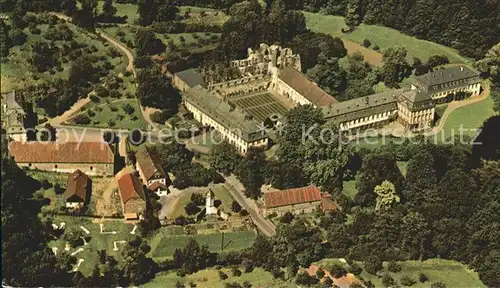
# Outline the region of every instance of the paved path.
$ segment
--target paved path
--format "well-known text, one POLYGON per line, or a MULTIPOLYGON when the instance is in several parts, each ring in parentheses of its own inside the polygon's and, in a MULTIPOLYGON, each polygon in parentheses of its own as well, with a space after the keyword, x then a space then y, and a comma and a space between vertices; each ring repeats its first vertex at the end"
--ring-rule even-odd
POLYGON ((106 34, 100 30, 97 30, 98 35, 99 35, 126 55, 126 56, 128 60, 128 64, 126 70, 132 73, 134 77, 134 79, 137 78, 136 69, 135 71, 134 64, 134 57, 130 50, 128 49, 123 45, 119 42, 115 40, 110 36, 106 34))
POLYGON ((254 223, 261 232, 266 236, 270 237, 276 235, 276 228, 272 222, 266 219, 259 213, 259 209, 256 204, 254 200, 247 198, 244 194, 244 189, 242 184, 238 181, 234 175, 224 178, 226 179, 225 186, 234 198, 244 209, 248 211, 254 223))

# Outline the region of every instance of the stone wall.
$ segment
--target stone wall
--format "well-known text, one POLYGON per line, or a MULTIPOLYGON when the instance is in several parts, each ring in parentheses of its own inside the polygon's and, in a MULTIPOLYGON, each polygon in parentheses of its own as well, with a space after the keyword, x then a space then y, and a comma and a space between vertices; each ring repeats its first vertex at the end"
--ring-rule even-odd
POLYGON ((294 214, 309 213, 313 212, 321 205, 321 201, 316 201, 314 202, 297 204, 295 205, 284 206, 280 207, 270 208, 265 209, 264 214, 264 216, 267 216, 273 213, 276 213, 279 217, 287 212, 290 212, 294 214))
POLYGON ((109 176, 113 175, 114 169, 114 165, 110 163, 109 164, 99 163, 17 163, 18 166, 22 167, 26 167, 30 169, 39 169, 39 170, 56 172, 65 173, 73 173, 78 169, 86 174, 91 176, 95 175, 104 176, 109 176))

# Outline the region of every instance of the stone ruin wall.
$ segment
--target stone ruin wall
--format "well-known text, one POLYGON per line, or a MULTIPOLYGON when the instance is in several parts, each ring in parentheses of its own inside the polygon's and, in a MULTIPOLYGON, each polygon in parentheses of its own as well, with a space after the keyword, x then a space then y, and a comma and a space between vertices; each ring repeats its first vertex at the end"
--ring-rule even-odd
POLYGON ((266 91, 268 88, 271 81, 270 76, 264 75, 257 75, 255 76, 250 76, 237 79, 209 85, 207 88, 221 98, 224 99, 235 96, 244 95, 261 91, 266 91))

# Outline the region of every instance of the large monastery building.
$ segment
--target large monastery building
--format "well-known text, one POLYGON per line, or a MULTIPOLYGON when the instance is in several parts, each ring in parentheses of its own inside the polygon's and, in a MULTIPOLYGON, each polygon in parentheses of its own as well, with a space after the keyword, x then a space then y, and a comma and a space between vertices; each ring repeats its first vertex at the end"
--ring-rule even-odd
POLYGON ((338 124, 341 132, 354 131, 380 127, 395 121, 401 124, 406 130, 418 132, 431 128, 434 123, 435 104, 479 95, 481 90, 481 80, 478 73, 465 66, 458 66, 439 69, 416 78, 410 89, 398 89, 340 102, 323 90, 313 81, 301 72, 300 55, 292 53, 291 49, 272 45, 261 44, 257 50, 249 49, 249 58, 230 62, 230 69, 235 69, 241 74, 239 78, 218 82, 203 80, 203 75, 197 70, 191 69, 177 73, 174 77, 174 85, 184 93, 183 100, 186 109, 192 113, 195 120, 205 126, 214 128, 219 132, 242 153, 246 153, 250 146, 268 146, 268 135, 263 129, 264 123, 263 119, 271 119, 273 123, 282 123, 277 118, 284 117, 283 108, 273 102, 271 95, 278 95, 282 101, 287 101, 292 105, 305 105, 309 104, 321 109, 325 118, 338 124))

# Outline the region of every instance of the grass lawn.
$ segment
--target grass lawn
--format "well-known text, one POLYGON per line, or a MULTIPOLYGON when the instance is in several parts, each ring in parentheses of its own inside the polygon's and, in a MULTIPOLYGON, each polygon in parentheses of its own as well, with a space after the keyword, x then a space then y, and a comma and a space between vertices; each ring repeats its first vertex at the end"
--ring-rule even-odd
MULTIPOLYGON (((121 99, 111 102, 98 105, 82 113, 83 115, 87 115, 91 120, 91 124, 84 126, 89 126, 103 128, 109 128, 132 129, 136 128, 147 129, 148 125, 146 121, 143 119, 137 99, 121 99), (134 112, 130 115, 125 113, 121 107, 126 104, 130 104, 134 108, 134 112), (89 116, 88 111, 92 111, 95 115, 91 117, 89 116), (124 116, 121 120, 119 115, 124 116), (111 121, 115 124, 110 126, 111 121), (117 109, 114 111, 111 109, 117 109)), ((71 125, 75 125, 73 122, 71 125)))
MULTIPOLYGON (((65 233, 72 230, 74 228, 79 229, 80 224, 90 231, 90 234, 88 234, 91 238, 87 245, 79 246, 85 250, 75 255, 76 258, 83 258, 84 262, 80 265, 79 270, 85 275, 90 275, 95 265, 99 264, 97 251, 105 248, 107 255, 114 256, 116 260, 121 261, 122 257, 121 252, 125 244, 118 244, 119 251, 113 251, 113 241, 119 241, 124 240, 129 241, 135 238, 135 235, 130 234, 133 228, 133 225, 124 223, 121 219, 105 221, 104 224, 104 231, 116 231, 116 234, 100 234, 100 225, 97 223, 92 223, 92 218, 85 218, 74 216, 55 216, 53 222, 58 225, 61 221, 66 223, 66 228, 65 233)), ((64 251, 65 245, 64 235, 59 238, 59 239, 49 242, 49 247, 58 247, 58 253, 67 253, 64 251)), ((70 249, 69 253, 76 251, 75 247, 70 249)))
POLYGON ((184 194, 180 196, 173 206, 172 209, 173 210, 170 215, 171 215, 170 219, 174 219, 180 216, 188 216, 185 211, 184 207, 191 201, 190 199, 191 195, 189 194, 184 194))
POLYGON ((49 189, 45 189, 41 188, 37 193, 41 193, 46 198, 50 198, 50 205, 42 207, 42 211, 58 211, 59 207, 64 206, 65 204, 64 199, 62 194, 56 195, 53 185, 58 184, 64 189, 65 189, 67 182, 68 174, 64 173, 60 173, 44 171, 34 170, 27 170, 26 173, 31 177, 39 181, 45 180, 49 181, 52 185, 49 189))
MULTIPOLYGON (((189 235, 172 235, 169 233, 163 233, 161 231, 151 238, 150 244, 152 249, 151 254, 152 257, 158 260, 166 259, 172 257, 176 248, 183 248, 192 237, 201 245, 207 245, 210 251, 216 252, 220 252, 221 250, 222 233, 189 235)), ((250 231, 238 231, 236 232, 232 232, 224 233, 224 242, 223 244, 225 247, 224 251, 229 251, 240 250, 251 246, 256 236, 257 235, 250 231)))
POLYGON ((382 50, 392 46, 404 46, 408 51, 408 58, 419 57, 422 61, 426 61, 430 56, 437 55, 446 55, 449 59, 451 63, 459 63, 472 64, 471 60, 459 55, 457 51, 451 48, 428 41, 418 39, 404 34, 396 30, 381 26, 361 24, 355 31, 349 34, 342 34, 341 29, 345 27, 344 18, 339 16, 325 15, 314 13, 304 12, 308 28, 315 32, 320 32, 332 35, 334 37, 340 37, 346 40, 350 40, 358 43, 362 43, 364 39, 369 39, 373 45, 378 45, 382 50))
MULTIPOLYGON (((195 283, 197 287, 224 287, 225 283, 230 283, 237 282, 241 284, 246 281, 250 282, 253 287, 298 287, 295 285, 278 279, 274 279, 270 273, 260 268, 255 268, 251 273, 244 273, 239 277, 233 276, 230 269, 220 269, 229 276, 226 280, 220 280, 217 269, 211 268, 209 269, 201 270, 196 273, 182 277, 178 276, 175 272, 166 272, 158 273, 155 279, 143 286, 145 288, 175 287, 176 283, 179 282, 189 287, 188 284, 191 282, 195 283)), ((243 268, 239 268, 243 273, 243 268)))
MULTIPOLYGON (((412 287, 419 288, 430 287, 430 284, 436 282, 441 282, 445 283, 447 287, 486 287, 479 279, 478 274, 464 265, 455 261, 439 259, 430 259, 422 262, 418 261, 412 261, 398 262, 402 267, 402 271, 398 273, 388 273, 399 283, 402 276, 408 276, 417 281, 417 283, 411 286, 412 287), (422 283, 418 282, 418 279, 419 273, 424 273, 429 279, 429 281, 422 283)), ((361 275, 365 280, 370 281, 377 287, 382 287, 381 279, 378 276, 372 275, 363 270, 361 275)), ((388 264, 386 262, 384 266, 388 264)), ((382 275, 383 273, 378 272, 382 275)))
POLYGON ((402 174, 402 175, 406 177, 406 175, 408 163, 407 161, 397 161, 397 165, 402 174))
MULTIPOLYGON (((137 10, 137 6, 136 4, 124 3, 116 3, 114 0, 113 5, 117 10, 116 16, 123 17, 123 16, 127 16, 127 23, 134 23, 134 22, 138 17, 137 10)), ((104 1, 98 1, 98 6, 97 10, 99 14, 100 13, 102 12, 102 7, 104 3, 104 1)))
POLYGON ((220 200, 222 203, 218 208, 223 211, 226 212, 232 213, 231 208, 232 203, 234 199, 230 193, 225 187, 221 185, 218 185, 213 187, 212 191, 214 192, 216 200, 220 200))
MULTIPOLYGON (((223 203, 219 207, 222 211, 232 213, 231 208, 232 203, 234 199, 227 189, 221 185, 214 185, 212 190, 215 194, 215 200, 219 200, 223 203)), ((191 201, 191 193, 186 193, 181 195, 175 203, 172 208, 173 210, 171 215, 171 219, 174 219, 180 216, 188 216, 185 211, 184 207, 191 201)), ((200 206, 201 210, 205 207, 200 206)), ((208 192, 208 187, 207 190, 208 192)))
POLYGON ((355 186, 356 184, 356 180, 352 180, 350 181, 344 181, 343 184, 343 188, 342 193, 347 196, 352 200, 354 200, 355 197, 358 192, 355 186))
POLYGON ((442 132, 439 138, 440 140, 444 140, 454 135, 458 136, 460 133, 459 129, 462 127, 469 130, 464 131, 464 135, 474 137, 478 131, 476 130, 482 126, 483 122, 495 114, 493 107, 494 103, 492 98, 488 97, 487 99, 464 107, 459 108, 450 114, 447 119, 442 132))

